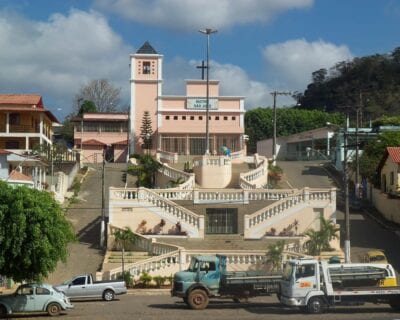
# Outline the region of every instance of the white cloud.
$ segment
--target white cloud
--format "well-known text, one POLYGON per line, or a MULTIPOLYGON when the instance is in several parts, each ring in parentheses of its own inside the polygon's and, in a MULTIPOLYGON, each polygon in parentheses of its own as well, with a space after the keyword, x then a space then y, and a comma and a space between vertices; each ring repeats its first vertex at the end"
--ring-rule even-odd
MULTIPOLYGON (((220 95, 233 96, 245 96, 245 109, 249 109, 260 106, 267 106, 272 104, 272 98, 270 94, 271 90, 267 84, 250 79, 247 73, 241 68, 237 66, 229 64, 221 64, 214 61, 210 61, 210 79, 215 79, 220 81, 220 95)), ((163 88, 163 95, 185 95, 185 80, 190 79, 201 79, 201 71, 195 68, 202 62, 193 60, 188 61, 181 58, 177 58, 169 62, 165 63, 164 69, 165 73, 163 88)), ((294 104, 291 100, 288 104, 294 104)))
POLYGON ((242 25, 254 23, 266 23, 270 21, 277 15, 288 10, 306 8, 312 6, 314 0, 220 0, 216 1, 212 0, 106 0, 96 0, 95 3, 98 8, 107 11, 111 11, 131 20, 150 25, 156 25, 174 29, 189 30, 197 29, 206 26, 218 28, 227 28, 237 25, 242 25))
POLYGON ((53 111, 62 108, 62 115, 69 114, 73 96, 81 85, 92 79, 107 78, 116 86, 122 88, 124 97, 127 101, 129 93, 129 55, 132 51, 110 27, 102 15, 93 11, 87 12, 76 10, 71 10, 68 15, 54 14, 45 22, 33 21, 9 12, 0 12, 0 59, 2 66, 0 73, 0 87, 2 92, 9 92, 24 93, 35 92, 43 95, 45 104, 53 111))
POLYGON ((287 87, 283 89, 303 91, 311 81, 311 74, 315 71, 324 68, 329 69, 339 62, 351 59, 352 55, 348 47, 343 45, 338 46, 334 44, 322 41, 308 42, 304 39, 299 39, 295 40, 290 40, 282 43, 272 44, 265 47, 263 51, 264 58, 267 65, 268 79, 273 80, 276 87, 287 87))

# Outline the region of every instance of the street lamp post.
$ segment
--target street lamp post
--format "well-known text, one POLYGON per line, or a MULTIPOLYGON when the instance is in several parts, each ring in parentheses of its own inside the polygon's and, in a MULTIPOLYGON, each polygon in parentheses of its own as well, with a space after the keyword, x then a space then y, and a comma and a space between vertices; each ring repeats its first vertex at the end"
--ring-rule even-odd
POLYGON ((209 141, 209 42, 210 34, 215 33, 218 31, 216 29, 206 28, 207 29, 199 30, 199 32, 207 35, 207 45, 206 58, 207 62, 206 71, 206 149, 205 154, 208 155, 210 154, 209 141))
POLYGON ((275 166, 276 162, 276 149, 277 141, 276 143, 277 137, 277 124, 276 105, 276 99, 277 95, 289 95, 292 93, 288 92, 282 92, 274 91, 270 93, 273 97, 273 133, 272 152, 273 163, 275 166))

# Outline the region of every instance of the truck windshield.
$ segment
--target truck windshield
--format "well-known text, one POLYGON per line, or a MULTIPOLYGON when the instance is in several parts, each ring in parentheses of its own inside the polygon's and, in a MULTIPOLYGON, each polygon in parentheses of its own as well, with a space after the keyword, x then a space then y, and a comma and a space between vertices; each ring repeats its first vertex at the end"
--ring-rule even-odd
POLYGON ((197 259, 192 259, 188 269, 188 271, 195 272, 197 272, 199 263, 197 259))
POLYGON ((290 281, 292 278, 293 271, 294 269, 294 265, 290 263, 286 263, 285 267, 284 267, 282 279, 285 281, 290 281))

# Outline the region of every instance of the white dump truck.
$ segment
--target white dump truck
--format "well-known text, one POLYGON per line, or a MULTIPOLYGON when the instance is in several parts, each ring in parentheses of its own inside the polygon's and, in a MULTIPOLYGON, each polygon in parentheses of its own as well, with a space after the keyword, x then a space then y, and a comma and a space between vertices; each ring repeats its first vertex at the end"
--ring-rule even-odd
POLYGON ((384 304, 388 304, 395 310, 400 311, 400 288, 397 284, 396 274, 391 264, 359 263, 337 264, 328 264, 328 262, 309 259, 301 259, 288 261, 285 266, 281 282, 280 299, 281 303, 288 306, 294 306, 310 313, 320 313, 329 307, 340 305, 361 305, 366 302, 384 304))

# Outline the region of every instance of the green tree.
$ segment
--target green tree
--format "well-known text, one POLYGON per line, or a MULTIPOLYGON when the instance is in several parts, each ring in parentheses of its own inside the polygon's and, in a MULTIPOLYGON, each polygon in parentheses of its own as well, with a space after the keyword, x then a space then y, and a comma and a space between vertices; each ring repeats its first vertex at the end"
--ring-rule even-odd
POLYGON ((338 237, 336 233, 340 230, 335 224, 333 220, 328 220, 321 216, 320 219, 320 226, 319 230, 310 229, 306 231, 305 235, 309 237, 309 239, 306 244, 307 248, 308 254, 313 255, 319 255, 322 251, 326 251, 331 249, 330 245, 330 241, 338 237))
POLYGON ((284 240, 280 240, 270 244, 269 243, 268 248, 267 257, 269 261, 271 261, 273 270, 277 270, 281 269, 283 257, 282 256, 284 249, 285 245, 285 241, 284 240))
POLYGON ((65 117, 62 123, 62 127, 60 131, 62 140, 68 145, 72 146, 74 143, 74 126, 72 121, 71 121, 75 116, 75 114, 71 113, 65 117))
MULTIPOLYGON (((400 131, 387 131, 379 134, 376 138, 369 141, 364 147, 363 152, 359 158, 359 164, 360 172, 361 176, 366 178, 370 181, 377 187, 379 186, 380 182, 380 178, 377 174, 377 169, 378 165, 384 154, 387 147, 396 147, 400 146, 400 131)), ((355 167, 355 161, 353 161, 351 165, 354 171, 355 167)))
POLYGON ((150 150, 152 148, 152 144, 153 134, 151 117, 150 116, 149 111, 144 111, 144 113, 142 119, 142 123, 140 136, 143 142, 142 147, 142 149, 146 150, 150 150))
POLYGON ((137 177, 136 185, 139 187, 153 188, 155 184, 155 176, 158 170, 162 165, 150 155, 141 155, 136 158, 139 160, 139 164, 135 165, 129 165, 127 172, 137 177))
POLYGON ((76 238, 70 223, 66 220, 63 210, 50 193, 24 187, 12 187, 0 180, 0 274, 12 278, 16 281, 40 281, 48 276, 50 272, 54 271, 59 260, 65 262, 68 254, 67 245, 76 238))
MULTIPOLYGON (((286 136, 297 133, 318 128, 325 127, 327 122, 341 126, 344 122, 344 115, 340 113, 331 113, 315 110, 306 110, 295 108, 277 108, 277 136, 286 136)), ((258 141, 274 137, 273 136, 273 108, 257 108, 247 111, 245 114, 245 131, 249 138, 249 143, 248 148, 250 152, 256 152, 256 145, 258 141)))
POLYGON ((121 89, 116 87, 106 79, 95 79, 81 86, 79 92, 75 95, 73 105, 74 110, 74 114, 78 114, 81 107, 81 102, 86 100, 90 101, 94 103, 98 112, 114 112, 119 109, 120 101, 120 97, 121 89))
POLYGON ((128 246, 133 244, 137 241, 137 237, 128 226, 124 229, 118 229, 113 232, 113 234, 117 247, 121 248, 122 252, 122 258, 121 256, 122 262, 122 275, 125 275, 124 264, 124 258, 125 250, 128 246))
POLYGON ((361 106, 362 118, 366 120, 377 118, 385 114, 390 115, 395 115, 399 114, 400 106, 400 71, 399 65, 400 57, 400 48, 396 48, 391 54, 378 54, 362 57, 357 57, 352 60, 339 62, 330 68, 329 70, 323 69, 318 70, 312 73, 313 82, 309 84, 303 94, 297 97, 301 108, 323 110, 330 112, 349 112, 352 120, 354 121, 356 117, 356 109, 361 106), (343 110, 343 106, 347 106, 347 110, 343 110))
POLYGON ((97 112, 97 110, 96 106, 94 102, 89 100, 84 100, 84 101, 81 105, 79 109, 78 116, 82 116, 85 113, 93 113, 97 112))

